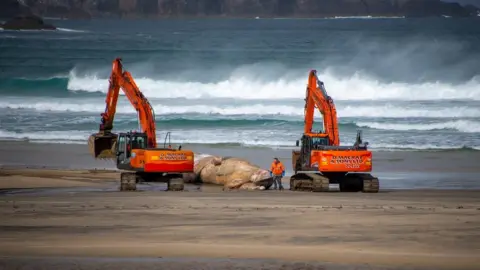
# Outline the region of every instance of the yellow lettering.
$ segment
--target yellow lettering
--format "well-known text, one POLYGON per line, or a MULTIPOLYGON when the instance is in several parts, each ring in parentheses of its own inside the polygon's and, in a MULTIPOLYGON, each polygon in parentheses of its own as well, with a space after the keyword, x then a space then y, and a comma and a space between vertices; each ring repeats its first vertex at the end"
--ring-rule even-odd
POLYGON ((160 160, 186 160, 187 158, 187 156, 183 153, 161 153, 159 157, 160 160))
POLYGON ((361 156, 332 156, 331 160, 330 161, 331 164, 360 164, 362 163, 362 159, 361 156))

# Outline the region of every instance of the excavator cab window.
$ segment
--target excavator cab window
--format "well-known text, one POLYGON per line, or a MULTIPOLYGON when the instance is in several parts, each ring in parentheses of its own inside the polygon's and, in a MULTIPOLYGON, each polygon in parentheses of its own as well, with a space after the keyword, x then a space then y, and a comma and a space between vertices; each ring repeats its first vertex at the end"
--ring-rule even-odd
POLYGON ((312 140, 312 148, 315 149, 319 149, 323 146, 328 146, 328 144, 329 142, 327 137, 313 137, 312 140))
POLYGON ((126 145, 126 138, 125 134, 120 134, 118 137, 118 141, 116 145, 117 159, 117 165, 124 161, 126 157, 127 153, 126 145))
POLYGON ((125 152, 125 145, 126 143, 125 136, 119 136, 118 138, 117 149, 117 153, 121 152, 125 152))
POLYGON ((126 158, 130 158, 131 154, 131 137, 130 135, 126 135, 126 158))
POLYGON ((302 164, 309 164, 310 160, 311 152, 313 150, 318 150, 322 148, 324 146, 328 146, 329 142, 328 137, 317 137, 303 136, 301 140, 302 143, 301 148, 301 160, 302 164))
POLYGON ((310 154, 312 147, 312 138, 308 136, 302 136, 301 141, 301 161, 302 165, 309 164, 310 160, 310 154))
POLYGON ((134 149, 143 149, 147 148, 147 143, 146 136, 142 134, 142 135, 139 134, 137 135, 132 136, 131 144, 131 148, 134 149))

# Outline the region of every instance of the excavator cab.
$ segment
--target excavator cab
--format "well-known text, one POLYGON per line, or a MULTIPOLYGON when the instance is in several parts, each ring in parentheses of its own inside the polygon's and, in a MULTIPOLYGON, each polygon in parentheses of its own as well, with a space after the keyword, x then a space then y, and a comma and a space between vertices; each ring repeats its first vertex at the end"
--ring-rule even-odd
MULTIPOLYGON (((118 136, 118 142, 115 148, 115 154, 117 161, 117 166, 123 163, 127 165, 127 170, 129 167, 128 160, 131 156, 131 151, 134 149, 147 149, 147 135, 144 133, 128 132, 126 133, 120 133, 118 136)), ((120 168, 124 168, 121 165, 120 168)))
MULTIPOLYGON (((295 171, 299 171, 302 170, 302 167, 309 167, 311 156, 312 150, 320 150, 329 145, 329 141, 327 135, 323 133, 313 133, 311 134, 304 134, 301 139, 301 144, 300 151, 294 151, 295 153, 292 161, 292 165, 295 171)), ((296 140, 296 146, 299 147, 300 145, 300 140, 296 140)))

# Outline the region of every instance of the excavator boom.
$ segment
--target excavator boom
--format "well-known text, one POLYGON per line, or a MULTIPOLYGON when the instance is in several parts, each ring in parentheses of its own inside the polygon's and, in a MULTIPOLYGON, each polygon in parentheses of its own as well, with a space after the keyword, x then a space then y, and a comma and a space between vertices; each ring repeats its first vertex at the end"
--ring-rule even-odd
POLYGON ((323 82, 319 80, 316 70, 311 70, 309 74, 306 96, 305 115, 305 120, 304 133, 312 135, 312 131, 314 120, 314 109, 317 108, 323 116, 324 129, 325 133, 317 133, 314 135, 326 137, 329 141, 329 145, 336 146, 340 144, 338 129, 336 109, 332 98, 327 93, 323 82))
POLYGON ((155 119, 155 115, 152 106, 139 89, 131 75, 128 71, 123 71, 122 63, 120 58, 117 58, 113 61, 111 74, 109 80, 109 86, 105 102, 106 104, 105 111, 101 115, 101 122, 98 133, 91 135, 88 140, 89 148, 91 153, 95 158, 108 159, 116 159, 115 146, 117 142, 118 134, 112 133, 113 123, 115 115, 120 89, 122 89, 128 99, 137 112, 140 124, 143 131, 147 136, 147 147, 151 148, 155 148, 157 144, 156 140, 155 119))

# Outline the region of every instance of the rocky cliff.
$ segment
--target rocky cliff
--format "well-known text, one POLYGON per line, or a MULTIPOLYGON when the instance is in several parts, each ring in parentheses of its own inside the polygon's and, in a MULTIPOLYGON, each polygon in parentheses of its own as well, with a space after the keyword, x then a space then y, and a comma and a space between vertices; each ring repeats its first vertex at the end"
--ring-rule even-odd
POLYGON ((26 5, 21 4, 21 0, 20 2, 16 0, 0 0, 0 18, 8 18, 8 19, 21 15, 30 15, 31 13, 29 7, 25 6, 26 5))
POLYGON ((440 16, 464 17, 477 15, 478 8, 472 6, 464 7, 456 3, 446 3, 439 0, 1 0, 0 5, 0 17, 12 17, 21 13, 32 12, 41 16, 48 17, 82 18, 101 17, 117 17, 121 18, 134 17, 174 17, 195 16, 254 17, 319 17, 342 16, 411 16, 415 17, 440 16))

